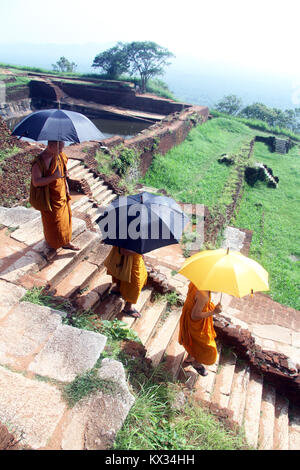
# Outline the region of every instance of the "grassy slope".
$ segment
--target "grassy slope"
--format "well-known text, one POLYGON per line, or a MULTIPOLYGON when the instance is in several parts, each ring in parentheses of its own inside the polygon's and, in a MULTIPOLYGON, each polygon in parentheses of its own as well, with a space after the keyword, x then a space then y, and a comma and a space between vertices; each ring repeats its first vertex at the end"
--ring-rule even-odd
POLYGON ((164 156, 158 155, 142 181, 147 185, 164 189, 177 200, 187 203, 202 203, 211 209, 221 196, 223 188, 230 174, 230 167, 219 164, 217 160, 222 153, 232 154, 238 151, 245 143, 250 141, 254 134, 247 126, 227 119, 219 118, 209 121, 192 129, 185 141, 172 149, 164 156))
MULTIPOLYGON (((300 194, 299 183, 300 165, 299 146, 293 147, 287 155, 271 153, 265 144, 257 142, 254 147, 253 159, 264 163, 273 169, 274 175, 280 178, 278 189, 268 188, 265 183, 256 183, 254 189, 245 184, 245 190, 238 214, 231 224, 237 227, 253 230, 253 238, 249 256, 261 263, 270 274, 270 296, 280 303, 300 310, 299 287, 300 283, 299 262, 292 261, 290 255, 300 256, 299 239, 300 227, 299 210, 300 194)), ((222 153, 233 154, 255 135, 264 133, 249 128, 233 119, 216 118, 192 130, 185 142, 169 151, 165 156, 157 156, 143 180, 145 184, 159 188, 163 188, 177 200, 190 203, 202 203, 211 208, 215 205, 222 206, 225 195, 223 188, 230 175, 230 167, 218 164, 217 160, 222 153)))
POLYGON ((299 286, 300 284, 299 263, 291 260, 289 255, 296 255, 300 258, 299 236, 300 230, 300 220, 298 215, 300 204, 300 191, 299 186, 300 162, 299 147, 295 147, 286 155, 271 153, 265 144, 257 142, 254 149, 254 160, 262 162, 272 169, 274 175, 279 177, 279 184, 277 189, 267 188, 265 183, 259 182, 253 187, 246 185, 244 194, 234 226, 253 230, 253 237, 251 245, 250 255, 264 266, 270 274, 270 294, 272 298, 280 303, 300 310, 299 286))

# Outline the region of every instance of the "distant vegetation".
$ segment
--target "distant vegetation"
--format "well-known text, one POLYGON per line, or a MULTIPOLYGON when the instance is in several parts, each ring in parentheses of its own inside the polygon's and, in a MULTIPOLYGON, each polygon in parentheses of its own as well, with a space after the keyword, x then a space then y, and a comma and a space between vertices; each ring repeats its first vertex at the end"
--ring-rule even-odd
POLYGON ((269 107, 261 103, 254 103, 243 108, 242 100, 235 95, 227 95, 215 105, 216 111, 238 117, 254 120, 262 121, 268 124, 272 128, 284 128, 288 129, 294 133, 300 133, 300 108, 283 110, 269 107))
POLYGON ((62 73, 66 72, 73 73, 76 71, 77 66, 74 62, 70 62, 68 59, 63 56, 54 64, 52 64, 53 71, 56 72, 62 72, 62 73))
MULTIPOLYGON (((107 73, 88 73, 82 74, 68 71, 64 72, 51 70, 38 67, 20 66, 13 65, 4 63, 0 63, 0 68, 8 69, 17 72, 15 76, 16 81, 8 82, 5 85, 10 87, 29 83, 31 77, 21 76, 17 73, 28 72, 42 74, 53 75, 53 77, 67 77, 71 79, 73 78, 101 80, 103 81, 108 80, 112 81, 109 77, 107 73)), ((174 100, 176 99, 163 80, 156 78, 151 78, 147 81, 146 88, 146 92, 155 94, 159 96, 174 100)), ((141 78, 137 76, 131 76, 124 74, 119 76, 117 81, 128 82, 133 84, 141 88, 141 78)), ((8 79, 8 76, 0 73, 0 80, 8 79)))
POLYGON ((118 42, 116 46, 101 53, 96 56, 92 65, 94 67, 98 67, 106 73, 108 78, 112 79, 116 79, 123 73, 127 73, 132 76, 138 73, 140 77, 140 87, 142 92, 146 92, 149 79, 163 74, 165 66, 169 65, 168 60, 174 56, 171 52, 155 43, 150 41, 136 41, 129 43, 118 42))

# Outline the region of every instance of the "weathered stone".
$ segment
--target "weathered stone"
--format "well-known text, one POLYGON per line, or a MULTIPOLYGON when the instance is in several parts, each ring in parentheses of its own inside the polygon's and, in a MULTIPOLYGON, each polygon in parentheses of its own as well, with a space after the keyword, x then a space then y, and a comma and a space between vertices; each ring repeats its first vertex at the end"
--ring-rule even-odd
MULTIPOLYGON (((43 238, 43 229, 41 233, 40 231, 38 237, 39 241, 35 243, 32 247, 33 250, 50 258, 53 257, 52 252, 54 256, 56 253, 55 250, 54 250, 48 246, 43 238)), ((75 238, 81 234, 86 228, 86 222, 81 219, 74 217, 72 219, 72 239, 75 238)), ((28 241, 26 237, 25 239, 25 243, 29 242, 28 241)), ((16 234, 20 237, 21 235, 16 234)), ((24 236, 25 238, 25 233, 24 236)))
POLYGON ((265 325, 253 324, 252 329, 253 333, 258 336, 263 338, 284 343, 291 345, 292 340, 291 331, 290 329, 286 328, 276 325, 265 325))
POLYGON ((23 276, 27 273, 31 271, 38 270, 44 267, 47 263, 45 259, 37 253, 33 251, 29 251, 24 255, 22 256, 9 266, 5 270, 1 272, 0 277, 5 280, 12 282, 16 282, 23 276))
POLYGON ((45 346, 30 365, 28 370, 37 374, 55 379, 60 381, 67 382, 74 380, 77 375, 81 374, 90 369, 94 366, 105 346, 107 338, 101 334, 76 328, 66 325, 61 325, 56 330, 45 346))
POLYGON ((26 445, 34 449, 38 449, 45 446, 49 438, 53 433, 63 414, 66 409, 66 404, 62 401, 60 392, 52 385, 39 381, 26 378, 21 374, 14 373, 0 366, 0 420, 3 424, 8 423, 13 430, 16 437, 21 439, 20 446, 26 445))
POLYGON ((19 207, 15 207, 7 209, 1 207, 0 214, 0 223, 8 227, 19 227, 27 222, 31 222, 35 219, 40 218, 40 212, 34 209, 30 209, 22 206, 17 206, 19 207))
POLYGON ((20 286, 17 286, 3 280, 0 280, 0 320, 6 316, 6 315, 13 306, 17 304, 20 299, 26 294, 26 290, 20 286))
POLYGON ((47 307, 37 305, 26 302, 21 302, 2 322, 0 328, 0 363, 14 365, 18 364, 18 360, 29 357, 38 351, 61 323, 62 313, 47 307))
POLYGON ((89 397, 80 401, 72 410, 63 431, 62 450, 104 450, 112 447, 116 434, 120 429, 128 413, 134 402, 134 397, 130 393, 126 384, 125 373, 122 364, 110 359, 104 359, 98 373, 98 377, 103 380, 113 383, 112 391, 99 390, 89 397))

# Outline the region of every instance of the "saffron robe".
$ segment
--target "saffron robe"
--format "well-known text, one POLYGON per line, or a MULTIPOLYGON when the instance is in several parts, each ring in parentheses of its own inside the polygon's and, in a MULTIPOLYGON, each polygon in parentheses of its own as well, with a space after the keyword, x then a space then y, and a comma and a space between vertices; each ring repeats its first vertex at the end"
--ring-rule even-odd
MULTIPOLYGON (((123 255, 132 257, 131 278, 129 282, 120 280, 120 289, 121 295, 125 301, 134 304, 136 303, 139 297, 141 291, 147 281, 147 272, 142 255, 135 253, 128 255, 123 255)), ((117 282, 119 280, 113 276, 113 282, 117 282)), ((118 247, 113 247, 112 250, 118 250, 118 247)), ((112 275, 108 268, 107 274, 112 275)))
MULTIPOLYGON (((217 358, 217 349, 215 341, 216 334, 214 329, 212 316, 202 319, 196 320, 192 320, 191 315, 192 310, 195 304, 197 289, 195 285, 190 281, 187 297, 183 307, 180 319, 179 342, 194 359, 201 364, 210 365, 215 363, 217 358)), ((211 296, 210 295, 208 303, 203 307, 203 312, 209 312, 214 310, 215 306, 210 300, 211 296)))
MULTIPOLYGON (((41 211, 41 215, 45 240, 54 250, 70 243, 72 236, 72 216, 70 204, 70 197, 67 191, 65 178, 59 178, 49 184, 49 194, 52 211, 41 211)), ((57 159, 53 158, 47 173, 43 176, 50 176, 55 172, 58 165, 61 175, 65 176, 66 166, 68 158, 62 151, 57 159)))

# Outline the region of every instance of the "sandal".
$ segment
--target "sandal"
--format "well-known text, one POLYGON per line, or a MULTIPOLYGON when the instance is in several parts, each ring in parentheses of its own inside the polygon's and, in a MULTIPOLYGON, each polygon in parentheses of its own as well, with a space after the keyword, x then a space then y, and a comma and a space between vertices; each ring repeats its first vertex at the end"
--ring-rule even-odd
POLYGON ((63 249, 67 249, 75 251, 79 251, 80 249, 80 247, 74 245, 74 244, 71 243, 62 247, 63 249))
POLYGON ((113 290, 110 290, 109 294, 120 296, 121 296, 121 295, 120 291, 112 289, 113 290))
POLYGON ((136 318, 140 318, 141 316, 141 314, 135 309, 131 310, 123 310, 123 312, 122 313, 129 316, 136 318))
POLYGON ((199 374, 199 375, 203 376, 207 376, 208 374, 208 373, 204 366, 202 365, 193 365, 193 367, 199 374))

